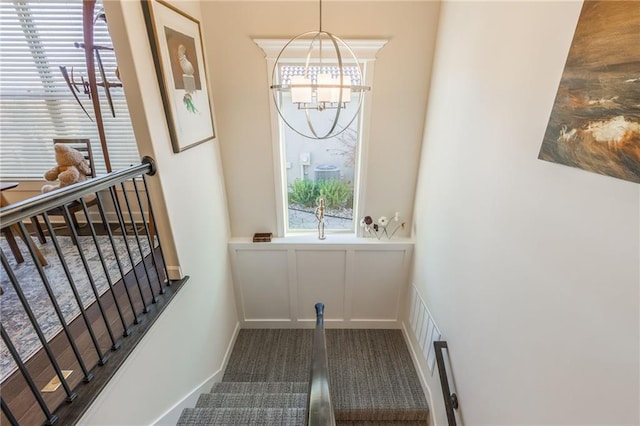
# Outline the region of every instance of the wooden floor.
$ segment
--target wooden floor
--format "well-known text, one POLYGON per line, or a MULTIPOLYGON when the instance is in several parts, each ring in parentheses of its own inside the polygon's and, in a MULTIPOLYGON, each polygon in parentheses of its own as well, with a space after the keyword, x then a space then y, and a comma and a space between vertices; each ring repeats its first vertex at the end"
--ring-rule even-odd
MULTIPOLYGON (((113 286, 113 293, 110 289, 101 296, 100 300, 104 313, 103 317, 99 304, 94 302, 86 311, 89 322, 98 343, 98 350, 91 339, 88 327, 83 317, 79 316, 70 323, 69 329, 87 369, 97 376, 101 369, 109 368, 111 359, 118 358, 121 364, 119 353, 123 350, 114 348, 138 337, 150 324, 150 316, 145 314, 145 310, 157 311, 153 302, 154 296, 167 288, 159 283, 165 283, 164 268, 160 264, 157 269, 153 263, 153 259, 150 255, 136 266, 136 273, 132 270, 113 286), (116 346, 107 331, 106 322, 111 328, 116 346), (130 336, 124 338, 125 330, 123 319, 130 336), (116 300, 122 314, 122 319, 118 313, 116 300), (99 366, 106 362, 105 367, 99 366)), ((48 420, 19 370, 2 382, 2 399, 6 403, 20 425, 40 425, 48 420)), ((94 379, 86 383, 86 378, 64 332, 63 331, 50 341, 50 347, 61 369, 73 371, 67 380, 70 388, 75 390, 80 396, 86 389, 105 386, 94 379)), ((43 348, 26 362, 26 366, 38 389, 42 389, 56 374, 43 348)), ((77 402, 64 402, 70 399, 61 385, 56 391, 42 394, 47 405, 52 412, 62 405, 64 409, 73 407, 77 402)), ((0 424, 5 425, 11 424, 3 412, 0 418, 0 424)), ((156 248, 156 257, 160 262, 159 250, 156 248)), ((77 407, 83 411, 87 407, 77 407)))

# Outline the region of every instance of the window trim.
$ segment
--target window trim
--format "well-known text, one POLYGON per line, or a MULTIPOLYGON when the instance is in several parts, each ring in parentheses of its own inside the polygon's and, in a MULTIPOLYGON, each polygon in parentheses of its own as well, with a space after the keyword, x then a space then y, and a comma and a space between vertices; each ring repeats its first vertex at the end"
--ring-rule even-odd
MULTIPOLYGON (((362 65, 364 78, 363 84, 372 87, 372 91, 366 95, 362 107, 359 129, 360 144, 356 168, 355 183, 357 198, 354 202, 354 230, 347 233, 357 234, 358 224, 359 211, 365 198, 366 186, 366 169, 367 149, 370 132, 372 98, 375 88, 373 84, 375 63, 377 53, 389 40, 383 39, 360 40, 354 39, 345 39, 346 44, 351 48, 362 65)), ((288 232, 288 227, 285 221, 285 200, 283 186, 286 179, 284 151, 281 147, 284 124, 280 121, 277 109, 272 100, 272 94, 268 93, 271 124, 271 134, 274 163, 274 178, 276 205, 277 236, 282 237, 293 234, 309 233, 314 231, 302 231, 288 232)), ((272 79, 275 62, 284 47, 291 39, 274 39, 254 38, 253 41, 264 51, 267 68, 265 90, 269 90, 272 79)), ((288 45, 288 56, 279 58, 281 62, 298 62, 305 57, 308 49, 308 42, 301 40, 288 45)))

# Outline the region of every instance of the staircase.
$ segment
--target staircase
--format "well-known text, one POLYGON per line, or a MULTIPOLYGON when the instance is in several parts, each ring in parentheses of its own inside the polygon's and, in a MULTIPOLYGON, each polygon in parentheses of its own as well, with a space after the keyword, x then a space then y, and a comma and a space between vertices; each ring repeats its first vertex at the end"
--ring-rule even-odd
MULTIPOLYGON (((195 408, 185 409, 178 422, 178 426, 209 425, 306 425, 307 405, 312 348, 313 330, 287 329, 243 329, 239 333, 222 381, 214 385, 210 393, 201 395, 195 408)), ((400 330, 366 330, 328 329, 326 333, 326 341, 331 398, 337 425, 370 426, 377 425, 428 425, 429 409, 402 334, 400 330)))
POLYGON ((210 393, 201 394, 195 407, 184 410, 179 420, 178 425, 239 425, 244 424, 305 425, 309 383, 301 382, 219 382, 214 385, 210 393))

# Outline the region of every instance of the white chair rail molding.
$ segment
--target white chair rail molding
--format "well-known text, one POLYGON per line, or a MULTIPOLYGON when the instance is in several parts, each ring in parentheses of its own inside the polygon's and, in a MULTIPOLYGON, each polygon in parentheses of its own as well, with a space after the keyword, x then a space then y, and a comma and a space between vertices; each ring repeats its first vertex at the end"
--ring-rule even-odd
POLYGON ((321 300, 325 305, 325 325, 329 327, 352 328, 400 328, 401 301, 406 291, 414 243, 408 239, 380 240, 373 238, 358 238, 352 235, 332 235, 322 242, 313 234, 274 239, 266 243, 254 243, 247 239, 232 239, 229 244, 234 280, 237 307, 243 327, 254 328, 312 328, 315 323, 314 303, 321 300))

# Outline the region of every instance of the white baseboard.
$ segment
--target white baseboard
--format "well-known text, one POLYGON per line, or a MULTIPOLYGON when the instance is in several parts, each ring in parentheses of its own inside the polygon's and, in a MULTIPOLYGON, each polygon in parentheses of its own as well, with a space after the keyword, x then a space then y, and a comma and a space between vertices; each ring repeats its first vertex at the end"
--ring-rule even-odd
MULTIPOLYGON (((324 318, 324 327, 327 329, 341 328, 340 329, 399 329, 403 326, 400 320, 377 320, 359 319, 355 320, 329 319, 324 318)), ((241 322, 243 328, 258 329, 272 328, 277 329, 281 328, 292 329, 310 329, 315 328, 316 319, 309 319, 291 320, 287 319, 279 320, 265 320, 261 319, 253 320, 245 320, 241 322)))
POLYGON ((433 342, 440 339, 441 334, 433 318, 424 301, 419 294, 415 285, 411 285, 410 290, 409 309, 408 316, 402 323, 402 330, 410 350, 411 355, 422 386, 428 400, 430 415, 430 425, 437 426, 433 393, 429 385, 428 377, 432 377, 435 371, 435 350, 433 347, 433 342))
POLYGON ((175 426, 184 408, 191 408, 195 406, 200 394, 209 392, 215 383, 221 381, 235 343, 238 334, 240 330, 240 323, 238 322, 235 328, 225 353, 221 367, 175 404, 155 421, 152 424, 156 426, 163 426, 167 425, 175 426))
POLYGON ((426 363, 426 360, 421 356, 422 351, 417 351, 414 343, 417 339, 410 337, 408 329, 404 321, 402 324, 402 330, 406 341, 409 347, 409 351, 418 375, 419 379, 428 402, 430 419, 429 425, 437 426, 433 408, 434 406, 434 401, 433 396, 425 375, 424 370, 421 366, 423 362, 426 363))

